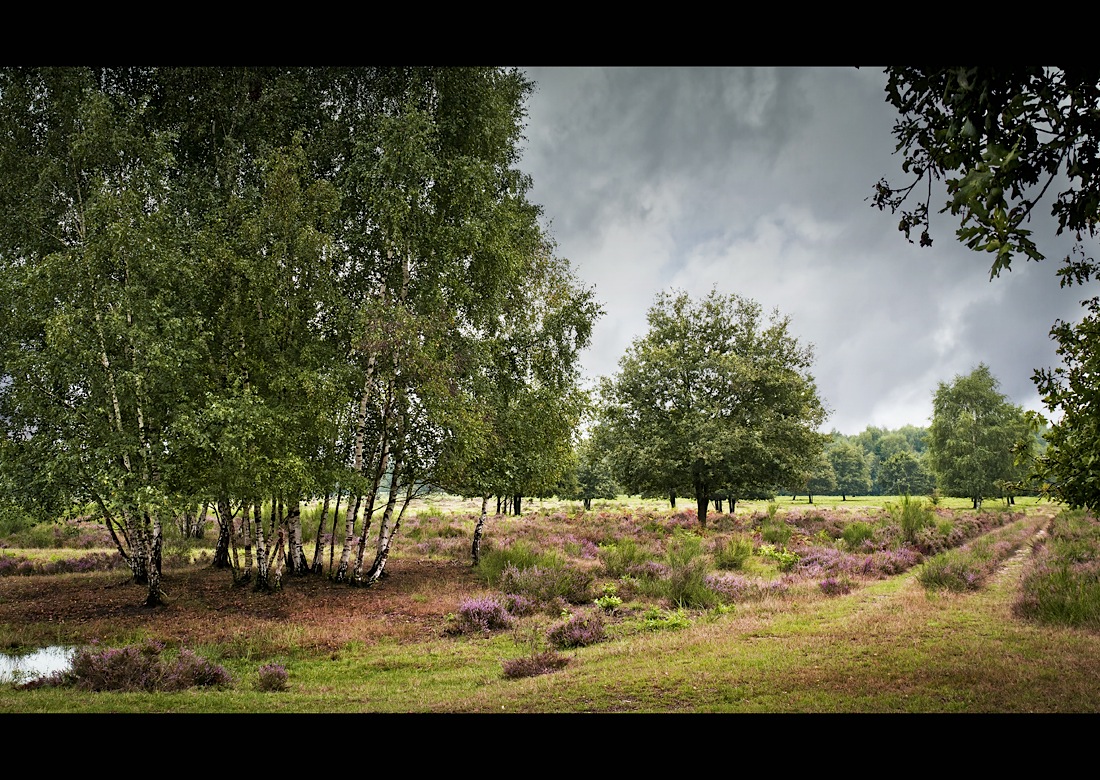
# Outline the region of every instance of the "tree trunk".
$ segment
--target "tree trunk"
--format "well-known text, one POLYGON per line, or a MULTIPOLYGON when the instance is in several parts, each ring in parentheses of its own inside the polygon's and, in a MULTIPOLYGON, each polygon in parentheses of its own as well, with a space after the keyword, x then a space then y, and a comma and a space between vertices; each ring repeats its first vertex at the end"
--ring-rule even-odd
POLYGON ((522 512, 521 513, 522 501, 522 497, 518 494, 513 497, 513 514, 516 516, 520 516, 522 512))
POLYGON ((289 504, 284 524, 287 529, 288 563, 288 568, 291 574, 298 576, 306 574, 310 568, 303 547, 303 536, 301 522, 301 501, 300 494, 296 490, 289 504))
POLYGON ((334 577, 334 582, 341 583, 346 581, 349 568, 351 549, 356 540, 354 529, 355 520, 359 510, 362 498, 361 494, 357 494, 354 503, 349 502, 345 523, 345 540, 339 564, 334 577))
POLYGON ((262 501, 255 501, 253 511, 256 541, 256 554, 257 572, 254 587, 256 591, 266 591, 270 589, 269 578, 269 562, 265 537, 262 526, 262 501))
POLYGON ((212 566, 217 569, 231 568, 229 553, 230 538, 232 531, 231 525, 233 516, 231 501, 228 496, 223 494, 217 500, 216 514, 218 523, 218 539, 216 543, 212 566))
POLYGON ((676 499, 677 497, 675 492, 669 494, 670 507, 674 510, 676 507, 676 499))
POLYGON ((702 528, 706 528, 706 518, 709 501, 709 497, 712 492, 706 478, 706 472, 705 465, 701 459, 698 459, 693 467, 693 484, 697 506, 697 518, 702 528))
MULTIPOLYGON (((333 514, 333 520, 332 531, 330 535, 329 554, 329 565, 328 570, 331 577, 333 572, 335 540, 337 533, 337 524, 339 516, 339 506, 341 498, 341 491, 337 490, 337 498, 333 514)), ((349 499, 350 502, 350 494, 349 499)))
POLYGON ((277 590, 281 589, 286 560, 286 538, 285 529, 280 527, 277 533, 274 559, 274 563, 271 574, 271 590, 277 590))
MULTIPOLYGON (((394 457, 394 467, 385 509, 379 526, 375 560, 365 578, 370 582, 377 581, 381 572, 376 572, 379 562, 387 558, 393 534, 396 529, 391 527, 397 496, 397 486, 402 466, 400 449, 394 457)), ((410 499, 406 499, 401 510, 402 515, 410 499)))
MULTIPOLYGON (((485 526, 487 515, 487 508, 489 496, 485 495, 483 498, 480 516, 475 526, 473 537, 472 550, 472 564, 475 568, 480 562, 480 549, 483 531, 485 526)), ((498 498, 498 509, 499 507, 499 496, 498 498)))
MULTIPOLYGON (((151 522, 151 529, 149 549, 148 582, 147 596, 144 605, 148 607, 160 606, 163 602, 163 595, 160 589, 162 561, 162 526, 159 512, 153 512, 151 522)), ((146 523, 150 522, 150 517, 145 515, 146 523)))
POLYGON ((586 511, 591 511, 591 498, 585 497, 583 500, 583 504, 586 511))
POLYGON ((310 570, 312 574, 321 574, 323 570, 323 536, 331 499, 331 492, 326 490, 321 513, 315 537, 315 547, 313 556, 313 560, 310 570))
POLYGON ((375 561, 367 575, 365 585, 370 586, 377 582, 384 574, 385 567, 391 550, 393 541, 399 529, 402 518, 412 498, 412 491, 406 497, 390 531, 387 535, 385 545, 380 547, 375 561))

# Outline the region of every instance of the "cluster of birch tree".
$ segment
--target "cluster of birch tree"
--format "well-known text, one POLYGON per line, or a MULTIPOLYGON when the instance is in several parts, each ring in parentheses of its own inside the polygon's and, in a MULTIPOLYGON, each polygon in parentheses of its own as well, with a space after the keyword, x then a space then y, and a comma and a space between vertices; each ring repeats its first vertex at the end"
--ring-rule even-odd
POLYGON ((278 587, 283 573, 321 572, 320 533, 329 527, 343 545, 331 575, 339 582, 369 584, 381 576, 405 506, 430 485, 468 496, 535 495, 558 482, 585 399, 578 380, 577 352, 587 345, 600 308, 556 251, 527 195, 530 181, 517 167, 530 83, 514 68, 89 68, 0 69, 0 328, 0 474, 6 501, 49 517, 75 505, 94 505, 138 581, 148 586, 146 604, 160 604, 162 527, 168 519, 195 518, 209 505, 219 533, 214 563, 262 589, 278 587), (303 545, 300 506, 314 497, 324 505, 312 560, 303 545))

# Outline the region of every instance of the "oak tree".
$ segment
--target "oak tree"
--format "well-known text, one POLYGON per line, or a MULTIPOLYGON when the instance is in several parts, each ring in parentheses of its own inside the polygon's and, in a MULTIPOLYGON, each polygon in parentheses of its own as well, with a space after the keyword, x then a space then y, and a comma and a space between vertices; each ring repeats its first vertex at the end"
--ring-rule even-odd
POLYGON ((766 318, 756 301, 713 291, 697 302, 683 292, 660 294, 648 312, 649 332, 635 340, 619 362, 619 372, 602 383, 602 419, 612 432, 617 479, 631 492, 685 493, 695 496, 699 523, 705 526, 708 503, 714 494, 724 489, 732 503, 752 491, 792 484, 816 465, 826 437, 816 431, 827 416, 811 373, 812 347, 800 345, 790 331, 789 320, 775 312, 766 318))

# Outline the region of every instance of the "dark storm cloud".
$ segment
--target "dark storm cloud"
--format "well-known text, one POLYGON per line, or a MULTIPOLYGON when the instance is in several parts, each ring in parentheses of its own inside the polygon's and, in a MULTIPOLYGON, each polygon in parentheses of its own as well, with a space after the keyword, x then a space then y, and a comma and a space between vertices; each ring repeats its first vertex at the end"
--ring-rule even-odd
POLYGON ((677 288, 702 296, 713 288, 751 298, 788 316, 799 339, 815 345, 817 387, 834 413, 826 425, 853 434, 868 426, 927 425, 936 384, 987 362, 1014 402, 1035 406, 1032 371, 1055 360, 1048 332, 1056 317, 1078 317, 1080 294, 1059 289, 1054 274, 1061 246, 1043 266, 1025 267, 990 283, 988 258, 957 244, 949 216, 933 215, 934 247, 923 249, 908 243, 896 228, 898 217, 872 209, 867 199, 879 178, 903 181, 891 129, 896 118, 884 98, 881 68, 529 68, 538 88, 530 103, 523 168, 533 176, 532 198, 542 205, 561 254, 571 260, 580 278, 594 287, 607 312, 583 361, 588 375, 610 374, 632 339, 645 333, 645 311, 659 291, 677 288))

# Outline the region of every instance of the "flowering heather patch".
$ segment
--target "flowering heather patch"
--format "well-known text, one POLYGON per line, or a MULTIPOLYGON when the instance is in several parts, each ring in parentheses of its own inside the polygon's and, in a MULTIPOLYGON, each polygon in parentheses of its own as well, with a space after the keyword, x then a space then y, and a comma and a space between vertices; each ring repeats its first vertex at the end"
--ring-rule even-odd
POLYGON ((832 576, 860 572, 865 556, 848 553, 832 547, 813 547, 803 551, 793 571, 798 574, 810 577, 832 576))
POLYGON ((588 612, 575 614, 566 620, 556 624, 549 629, 546 636, 549 643, 559 649, 582 647, 596 643, 604 639, 605 635, 605 626, 601 614, 597 612, 588 612))
POLYGON ((285 691, 288 687, 288 674, 284 665, 271 663, 260 667, 258 671, 258 677, 256 683, 256 689, 261 691, 272 692, 285 691))
MULTIPOLYGON (((433 536, 415 543, 412 547, 418 556, 426 558, 437 557, 454 560, 467 560, 472 556, 470 539, 463 537, 445 537, 433 536)), ((483 543, 482 553, 487 551, 484 541, 483 543)))
POLYGON ((505 595, 505 607, 508 613, 515 616, 524 616, 536 613, 540 606, 538 602, 521 594, 510 593, 505 595))
POLYGON ((595 543, 586 538, 578 538, 572 534, 568 534, 562 540, 562 546, 563 552, 572 556, 584 559, 594 559, 598 557, 599 548, 595 543))
POLYGON ((0 576, 13 576, 46 575, 77 572, 108 571, 126 567, 125 560, 116 552, 110 553, 96 553, 53 561, 32 561, 22 556, 0 555, 0 576))
POLYGON ((20 575, 25 576, 35 574, 35 564, 25 557, 5 554, 0 556, 0 576, 16 576, 20 575))
POLYGON ((504 629, 510 627, 512 623, 512 617, 508 612, 505 605, 499 599, 490 596, 481 598, 464 600, 460 605, 457 613, 446 629, 446 634, 457 635, 476 633, 489 633, 494 630, 504 629))
POLYGON ((506 679, 516 679, 537 676, 553 672, 563 668, 569 663, 569 658, 561 655, 552 649, 543 652, 503 662, 503 674, 506 679))
POLYGON ((668 529, 673 530, 678 528, 686 530, 695 530, 699 528, 697 513, 694 509, 689 508, 677 511, 666 517, 662 525, 668 529))
POLYGON ((1095 629, 1100 627, 1100 522, 1081 510, 1061 512, 1051 523, 1047 540, 1036 549, 1032 564, 1022 581, 1019 597, 1013 607, 1015 613, 1021 617, 1053 624, 1095 629))
POLYGON ((71 670, 57 679, 64 684, 71 684, 83 691, 176 691, 196 687, 226 687, 232 684, 232 678, 225 669, 198 656, 186 649, 182 649, 174 661, 168 662, 161 658, 165 645, 159 642, 149 641, 143 644, 119 648, 99 649, 94 647, 81 650, 74 655, 71 670))
POLYGON ((853 521, 850 513, 827 510, 806 510, 800 511, 790 510, 785 513, 787 521, 808 536, 813 537, 823 532, 831 539, 839 538, 843 534, 845 527, 853 521))
POLYGON ((724 574, 714 574, 705 576, 704 581, 709 589, 718 595, 721 601, 726 604, 764 599, 769 596, 781 596, 787 593, 790 587, 790 581, 786 578, 771 580, 751 579, 740 575, 724 574))
POLYGON ((179 653, 174 662, 165 666, 160 686, 161 690, 175 691, 196 687, 229 687, 233 680, 225 668, 197 655, 191 650, 184 648, 179 653))
POLYGON ((536 565, 521 569, 512 564, 508 564, 500 576, 499 588, 505 592, 522 594, 543 603, 551 602, 557 599, 564 599, 567 603, 580 604, 590 601, 592 597, 593 574, 568 565, 552 566, 536 565))
POLYGON ((645 560, 626 566, 623 575, 641 580, 660 579, 668 576, 670 568, 666 563, 654 560, 645 560))
POLYGON ((980 537, 967 545, 941 553, 928 560, 918 576, 919 581, 927 588, 943 588, 955 591, 978 590, 996 570, 1000 564, 1014 553, 1022 541, 1023 536, 1030 531, 1025 525, 1022 530, 1014 534, 1003 531, 980 537))
POLYGON ((902 573, 924 561, 924 556, 918 551, 907 547, 903 547, 896 550, 886 550, 876 551, 864 557, 860 573, 865 576, 872 576, 880 579, 902 573))
POLYGON ((830 596, 844 595, 850 593, 852 589, 852 583, 847 576, 842 575, 841 577, 827 577, 819 583, 819 588, 825 595, 830 596))

